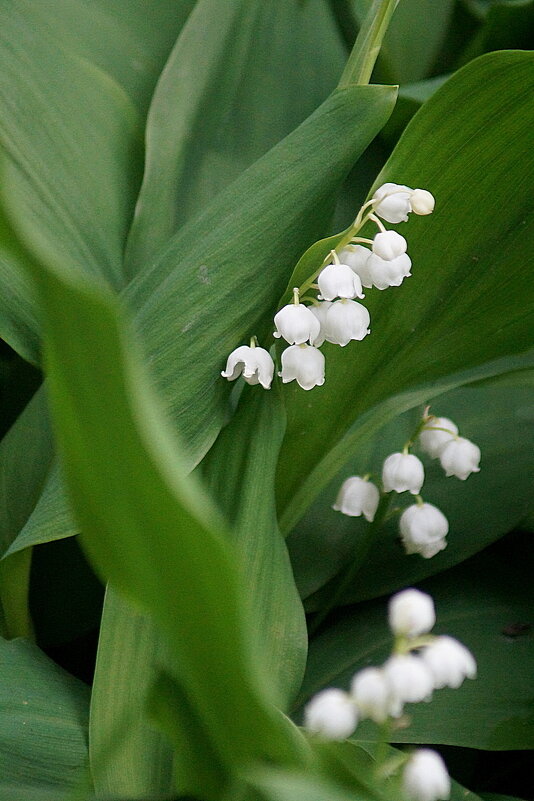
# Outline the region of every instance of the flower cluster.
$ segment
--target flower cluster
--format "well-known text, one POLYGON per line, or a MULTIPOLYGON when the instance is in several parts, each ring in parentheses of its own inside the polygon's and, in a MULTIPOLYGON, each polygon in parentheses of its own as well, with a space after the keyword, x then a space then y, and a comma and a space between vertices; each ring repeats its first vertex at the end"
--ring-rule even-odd
MULTIPOLYGON (((337 688, 325 689, 312 698, 305 709, 304 724, 309 731, 326 739, 341 740, 353 734, 360 720, 369 719, 380 725, 388 724, 393 725, 403 714, 405 704, 429 701, 434 690, 445 687, 458 688, 465 678, 476 678, 476 663, 470 651, 457 640, 449 636, 437 636, 430 634, 436 619, 433 598, 415 589, 407 589, 391 597, 389 605, 389 624, 394 637, 392 654, 381 667, 366 667, 352 677, 349 693, 337 688)), ((427 749, 420 749, 409 756, 403 765, 402 783, 406 795, 414 801, 433 801, 448 798, 450 791, 450 780, 444 764, 438 754, 427 749)))
MULTIPOLYGON (((424 502, 420 494, 425 478, 424 466, 420 459, 409 451, 415 442, 432 458, 438 458, 446 474, 464 480, 473 472, 479 472, 480 450, 474 443, 459 435, 457 425, 447 418, 430 415, 427 408, 414 434, 401 452, 393 453, 384 460, 381 477, 383 493, 395 492, 400 493, 407 491, 416 497, 416 503, 409 506, 402 512, 399 523, 401 539, 407 554, 419 554, 424 558, 431 558, 444 549, 449 526, 446 516, 434 505, 424 502)), ((380 492, 377 486, 370 481, 368 476, 351 476, 343 482, 333 509, 349 516, 364 516, 370 523, 374 520, 380 499, 380 492)))
MULTIPOLYGON (((281 370, 278 374, 284 384, 296 380, 301 388, 308 390, 325 382, 325 359, 319 348, 325 341, 344 347, 354 340, 359 342, 370 333, 370 316, 367 308, 356 300, 364 298, 363 287, 382 289, 400 285, 411 273, 411 261, 407 253, 407 240, 395 231, 386 229, 380 219, 393 223, 406 221, 410 212, 420 215, 430 214, 434 208, 434 199, 430 192, 387 182, 376 191, 371 199, 363 205, 348 233, 341 239, 336 249, 332 250, 320 269, 310 276, 301 286, 293 288, 293 300, 278 311, 274 318, 274 337, 283 339, 290 345, 281 354, 281 370), (376 224, 379 230, 372 240, 358 236, 359 231, 368 221, 376 224), (317 297, 304 296, 311 289, 319 290, 317 297)), ((266 389, 270 388, 274 372, 274 363, 268 351, 258 347, 254 337, 250 346, 241 345, 229 355, 226 368, 221 374, 231 382, 241 375, 248 384, 260 384, 266 389)))

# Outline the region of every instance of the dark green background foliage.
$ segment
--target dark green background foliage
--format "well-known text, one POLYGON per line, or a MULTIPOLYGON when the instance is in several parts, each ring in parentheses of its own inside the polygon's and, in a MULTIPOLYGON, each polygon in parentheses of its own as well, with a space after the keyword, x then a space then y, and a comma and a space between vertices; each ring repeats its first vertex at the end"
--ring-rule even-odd
POLYGON ((432 744, 443 749, 454 777, 453 801, 534 796, 528 753, 534 746, 532 551, 534 468, 534 286, 529 265, 534 246, 532 203, 534 92, 532 0, 401 0, 385 38, 370 85, 339 80, 359 30, 365 31, 370 0, 158 0, 149 4, 136 0, 3 0, 0 4, 0 394, 3 410, 0 457, 0 800, 26 801, 195 797, 204 801, 384 801, 399 797, 395 780, 380 788, 373 777, 377 729, 364 723, 350 742, 322 744, 299 730, 303 703, 324 686, 347 686, 357 668, 384 659, 390 648, 385 609, 389 593, 418 583, 436 599, 439 630, 463 640, 478 658, 479 679, 411 710, 412 725, 396 735, 393 745, 432 744), (387 180, 429 189, 436 197, 435 214, 399 225, 413 262, 413 276, 398 289, 368 291, 372 335, 343 349, 325 344, 326 383, 310 392, 275 382, 269 392, 220 379, 227 354, 255 334, 270 348, 273 315, 293 287, 318 268, 371 191, 387 180), (340 483, 350 474, 378 473, 384 456, 403 447, 427 402, 436 414, 453 418, 482 451, 481 472, 461 483, 428 462, 424 496, 450 519, 448 548, 430 561, 402 553, 394 520, 386 524, 333 612, 309 641, 306 620, 324 608, 361 548, 365 523, 331 510, 340 483))

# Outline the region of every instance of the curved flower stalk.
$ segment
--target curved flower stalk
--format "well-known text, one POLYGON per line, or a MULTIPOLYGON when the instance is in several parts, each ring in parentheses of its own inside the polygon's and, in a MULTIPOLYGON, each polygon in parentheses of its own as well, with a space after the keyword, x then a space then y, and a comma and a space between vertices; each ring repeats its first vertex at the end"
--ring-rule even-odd
MULTIPOLYGON (((354 299, 364 300, 363 288, 376 288, 382 291, 388 288, 400 286, 411 273, 412 263, 407 253, 408 242, 398 232, 386 229, 382 221, 397 222, 407 220, 410 213, 430 214, 434 207, 434 198, 428 190, 412 189, 403 185, 388 183, 379 188, 370 200, 362 206, 348 232, 319 268, 298 287, 293 288, 293 301, 279 310, 274 317, 274 338, 285 340, 290 347, 281 355, 282 369, 278 374, 284 384, 295 380, 302 389, 309 390, 322 385, 325 380, 324 357, 316 350, 326 342, 344 347, 353 341, 360 341, 370 334, 370 316, 366 307, 354 299), (374 239, 361 238, 358 233, 368 221, 379 227, 374 239), (306 296, 307 290, 318 290, 317 298, 306 296)), ((233 381, 240 373, 235 374, 234 366, 245 356, 241 346, 229 355, 227 368, 220 375, 233 381)), ((261 383, 264 388, 270 388, 271 380, 249 380, 260 374, 253 366, 254 360, 249 354, 242 373, 247 383, 261 383)), ((456 454, 450 459, 451 469, 455 470, 456 454)))

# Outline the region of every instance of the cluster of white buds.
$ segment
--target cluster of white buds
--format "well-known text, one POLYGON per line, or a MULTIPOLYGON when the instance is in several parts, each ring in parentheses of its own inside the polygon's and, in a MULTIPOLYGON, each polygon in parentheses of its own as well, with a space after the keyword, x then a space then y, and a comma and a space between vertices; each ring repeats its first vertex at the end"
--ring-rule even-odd
MULTIPOLYGON (((428 414, 427 408, 414 434, 402 451, 391 454, 384 461, 381 478, 383 493, 395 492, 400 493, 407 491, 416 497, 416 503, 409 506, 402 512, 399 523, 400 535, 406 554, 420 554, 424 558, 431 558, 444 549, 449 526, 446 516, 434 505, 424 502, 420 494, 425 478, 424 466, 420 459, 409 451, 416 441, 431 458, 439 458, 447 476, 455 476, 464 480, 473 472, 479 472, 480 450, 477 445, 458 435, 458 427, 449 419, 428 414)), ((364 515, 369 522, 373 522, 380 500, 380 492, 377 486, 370 481, 368 476, 351 476, 343 482, 332 509, 354 517, 364 515)))
MULTIPOLYGON (((465 678, 476 678, 476 663, 472 653, 462 644, 450 636, 437 636, 430 634, 436 619, 433 598, 415 589, 407 589, 391 597, 389 605, 389 625, 394 637, 392 654, 381 667, 366 667, 354 675, 348 692, 335 688, 326 689, 314 696, 305 708, 304 725, 309 731, 326 739, 339 740, 349 737, 356 729, 359 721, 367 718, 381 725, 388 723, 392 726, 403 714, 405 704, 429 701, 434 690, 445 687, 458 688, 465 678)), ((414 801, 435 801, 448 798, 450 791, 450 780, 443 761, 439 755, 427 749, 420 749, 409 756, 403 766, 402 782, 405 794, 414 801)))
MULTIPOLYGON (((370 316, 366 307, 354 299, 364 299, 363 287, 383 289, 399 285, 411 274, 411 261, 407 253, 407 243, 404 237, 392 230, 386 230, 380 218, 389 222, 396 223, 407 220, 410 212, 421 215, 432 213, 435 200, 429 191, 388 183, 378 189, 370 200, 363 205, 353 224, 336 249, 332 250, 320 269, 308 278, 301 287, 293 289, 293 301, 278 311, 274 318, 275 327, 274 338, 283 338, 291 346, 282 352, 280 376, 284 384, 296 380, 301 388, 308 390, 325 382, 325 358, 319 349, 324 341, 344 347, 354 340, 359 342, 370 333, 370 316), (376 224, 379 230, 372 240, 357 236, 367 221, 376 224), (317 297, 302 297, 310 289, 319 289, 317 297)), ((258 347, 254 337, 255 346, 240 346, 229 355, 226 368, 220 375, 232 381, 241 375, 248 384, 260 383, 266 389, 270 388, 274 372, 274 362, 266 350, 258 347)))

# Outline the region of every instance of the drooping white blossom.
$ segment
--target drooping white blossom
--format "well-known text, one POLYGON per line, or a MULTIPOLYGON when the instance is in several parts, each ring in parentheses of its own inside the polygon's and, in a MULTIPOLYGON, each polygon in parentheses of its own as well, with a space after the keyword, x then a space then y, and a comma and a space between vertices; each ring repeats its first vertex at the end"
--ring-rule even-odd
POLYGON ((372 522, 376 513, 379 501, 379 490, 373 483, 360 477, 353 476, 346 479, 341 486, 335 503, 333 509, 351 517, 357 517, 363 514, 368 521, 372 522))
POLYGON ((384 463, 382 471, 382 479, 385 492, 395 491, 399 493, 407 491, 415 495, 419 494, 424 481, 424 468, 422 463, 414 454, 396 452, 387 457, 384 463))
POLYGON ((304 712, 304 725, 310 731, 330 740, 343 740, 350 736, 356 728, 358 721, 358 715, 356 705, 349 695, 341 690, 334 688, 330 688, 322 691, 315 695, 306 706, 304 712))
POLYGON ((290 344, 301 344, 315 339, 320 334, 320 324, 316 317, 308 307, 303 304, 290 303, 277 312, 274 318, 276 329, 273 335, 277 338, 283 337, 290 344))
POLYGON ((405 796, 412 801, 444 801, 449 798, 451 790, 451 784, 449 775, 442 757, 436 752, 430 749, 418 749, 410 757, 403 770, 402 785, 405 796))
POLYGON ((369 276, 373 286, 380 290, 383 290, 393 286, 400 286, 405 278, 411 276, 411 258, 405 253, 391 260, 387 260, 382 258, 373 252, 369 257, 366 264, 369 276))
POLYGON ((409 588, 394 595, 389 601, 388 612, 389 625, 393 633, 398 636, 414 637, 430 632, 435 623, 436 617, 433 599, 429 595, 414 588, 409 588))
POLYGON ((405 703, 415 703, 430 700, 434 687, 434 682, 432 674, 426 665, 419 657, 412 654, 395 654, 386 661, 383 668, 391 693, 393 701, 401 705, 405 703))
POLYGON ((392 698, 391 689, 383 670, 379 668, 369 667, 358 672, 353 678, 351 684, 351 694, 354 699, 361 717, 370 719, 379 724, 384 723, 389 716, 396 717, 401 713, 401 705, 392 698))
POLYGON ((318 335, 311 340, 311 344, 319 348, 324 342, 326 338, 326 315, 332 304, 330 301, 323 301, 309 307, 310 311, 314 314, 319 321, 320 325, 320 331, 318 335))
POLYGON ((221 372, 222 376, 230 381, 235 381, 241 374, 248 384, 255 385, 260 383, 265 390, 270 388, 274 373, 274 363, 268 351, 260 347, 252 347, 244 345, 233 350, 228 357, 225 370, 221 372))
POLYGON ((469 650, 457 640, 447 635, 443 635, 435 638, 429 645, 425 646, 421 653, 421 657, 433 676, 435 690, 445 687, 458 688, 466 677, 472 679, 476 677, 477 669, 475 659, 469 650))
POLYGON ((282 370, 279 374, 283 383, 287 383, 291 381, 296 380, 300 387, 305 390, 310 390, 316 386, 321 386, 324 382, 325 360, 323 354, 315 347, 304 344, 290 346, 283 351, 281 357, 282 370))
POLYGON ((395 231, 386 231, 376 234, 373 241, 373 253, 385 260, 391 261, 406 253, 407 247, 406 239, 395 231))
POLYGON ((456 436, 451 442, 446 444, 440 455, 440 462, 447 476, 455 476, 462 480, 466 480, 471 473, 480 471, 479 464, 481 456, 481 452, 477 445, 465 438, 456 436))
POLYGON ((446 445, 452 440, 458 432, 458 428, 453 421, 444 417, 432 417, 422 430, 419 436, 419 442, 422 449, 432 458, 438 458, 446 445), (447 429, 445 430, 436 430, 438 429, 447 429))
POLYGON ((381 201, 374 206, 375 214, 390 223, 398 223, 408 220, 408 215, 412 209, 410 198, 413 190, 405 185, 400 185, 393 183, 386 183, 374 192, 373 199, 381 201))
POLYGON ((327 265, 320 273, 317 280, 320 292, 319 298, 329 301, 340 298, 352 299, 356 297, 363 298, 362 285, 360 278, 354 270, 347 264, 340 263, 327 265))
POLYGON ((371 288, 373 284, 368 269, 367 264, 371 251, 367 248, 358 244, 349 244, 340 252, 339 257, 341 262, 348 265, 360 278, 363 287, 367 288, 371 288))
POLYGON ((399 525, 402 543, 407 554, 419 554, 424 558, 431 558, 444 549, 447 544, 445 539, 449 528, 447 519, 439 509, 433 505, 428 503, 414 504, 405 509, 400 518, 399 525))
POLYGON ((418 215, 427 215, 433 212, 435 205, 435 197, 427 190, 415 188, 411 194, 410 201, 413 212, 418 215))
POLYGON ((332 303, 326 313, 324 330, 327 342, 345 347, 351 340, 361 341, 369 332, 370 316, 366 307, 356 301, 345 299, 341 299, 332 303))

